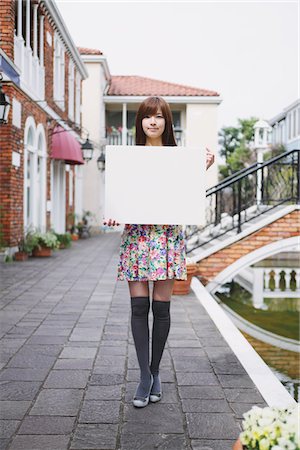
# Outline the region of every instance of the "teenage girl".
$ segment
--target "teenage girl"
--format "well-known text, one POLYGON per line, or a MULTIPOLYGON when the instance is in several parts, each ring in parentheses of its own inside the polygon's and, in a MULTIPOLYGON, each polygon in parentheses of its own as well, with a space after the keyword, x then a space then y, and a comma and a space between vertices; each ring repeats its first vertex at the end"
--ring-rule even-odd
MULTIPOLYGON (((161 379, 159 373, 159 367, 163 352, 170 328, 170 300, 175 279, 187 279, 186 266, 185 244, 181 225, 150 225, 126 224, 121 237, 120 254, 117 279, 128 281, 131 300, 131 327, 138 361, 140 369, 140 380, 133 399, 133 405, 137 407, 144 407, 150 402, 158 402, 162 397, 161 379), (149 358, 149 334, 148 315, 150 307, 149 281, 153 282, 152 304, 153 320, 151 362, 149 358)), ((160 97, 150 97, 143 101, 138 110, 136 118, 136 145, 157 146, 176 146, 172 123, 172 115, 169 105, 160 97)), ((214 155, 206 148, 206 169, 214 162, 214 155)), ((114 220, 110 219, 103 222, 109 226, 120 225, 114 220)))

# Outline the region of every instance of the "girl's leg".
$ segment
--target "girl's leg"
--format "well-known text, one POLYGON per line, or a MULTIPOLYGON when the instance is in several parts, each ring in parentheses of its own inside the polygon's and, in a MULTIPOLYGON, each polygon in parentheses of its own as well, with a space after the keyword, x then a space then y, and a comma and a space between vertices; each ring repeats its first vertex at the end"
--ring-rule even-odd
POLYGON ((156 401, 160 400, 161 396, 161 383, 159 375, 159 366, 167 338, 169 333, 170 325, 170 302, 173 288, 174 280, 170 279, 165 280, 159 280, 154 282, 152 307, 153 315, 152 342, 152 352, 150 368, 154 378, 154 381, 151 392, 152 395, 151 400, 156 401))
POLYGON ((149 393, 151 388, 152 378, 149 366, 149 332, 148 315, 150 307, 149 289, 148 282, 129 281, 129 286, 131 301, 131 326, 133 338, 140 369, 140 382, 137 388, 134 398, 134 405, 142 407, 148 405, 147 397, 149 397, 149 393))

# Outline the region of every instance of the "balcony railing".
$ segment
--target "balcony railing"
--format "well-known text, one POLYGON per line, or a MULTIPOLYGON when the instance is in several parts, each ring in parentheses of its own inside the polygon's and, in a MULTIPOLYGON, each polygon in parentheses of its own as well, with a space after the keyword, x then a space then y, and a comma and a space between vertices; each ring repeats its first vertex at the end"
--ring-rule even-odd
MULTIPOLYGON (((107 145, 123 145, 122 139, 123 139, 122 135, 122 131, 116 130, 112 130, 114 131, 107 131, 106 140, 107 138, 107 145)), ((135 145, 135 137, 133 131, 129 130, 128 129, 126 139, 126 144, 124 145, 135 145)))
POLYGON ((15 35, 14 38, 14 61, 16 65, 21 71, 20 79, 21 83, 21 86, 26 88, 35 97, 39 99, 44 99, 45 91, 45 71, 44 66, 41 65, 38 57, 34 57, 33 54, 32 49, 25 46, 24 39, 15 35))
MULTIPOLYGON (((122 131, 118 130, 114 130, 112 131, 107 131, 106 140, 107 138, 107 145, 123 145, 123 142, 122 131)), ((174 132, 177 143, 179 146, 183 146, 185 141, 184 138, 184 130, 174 128, 174 132)), ((124 145, 135 145, 135 135, 133 131, 128 129, 126 139, 126 144, 124 145)))

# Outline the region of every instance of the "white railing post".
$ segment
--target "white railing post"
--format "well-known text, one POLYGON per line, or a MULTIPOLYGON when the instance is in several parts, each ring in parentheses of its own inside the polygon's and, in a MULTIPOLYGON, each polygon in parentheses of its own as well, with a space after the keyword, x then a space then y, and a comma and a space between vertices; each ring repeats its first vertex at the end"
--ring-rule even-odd
POLYGON ((262 268, 253 268, 253 306, 258 309, 259 309, 263 308, 264 304, 264 293, 263 295, 264 287, 264 269, 262 268))
POLYGON ((296 273, 295 277, 296 281, 296 290, 299 291, 300 291, 300 269, 296 269, 295 271, 296 273))
POLYGON ((265 271, 264 269, 264 287, 265 285, 264 290, 266 292, 270 292, 269 284, 271 276, 271 274, 270 270, 266 269, 265 271))
POLYGON ((18 13, 17 30, 17 36, 19 39, 22 38, 22 5, 22 0, 18 0, 18 13))
POLYGON ((35 4, 33 6, 34 9, 33 14, 33 54, 34 58, 37 58, 37 12, 38 6, 39 5, 35 4))
POLYGON ((30 48, 30 0, 26 0, 26 47, 29 48, 30 48))
POLYGON ((40 17, 40 25, 39 48, 39 52, 40 66, 43 67, 44 65, 44 17, 42 14, 40 17))
POLYGON ((280 273, 282 269, 274 269, 274 273, 275 289, 273 290, 278 291, 280 290, 280 273))
POLYGON ((284 269, 285 271, 285 292, 287 292, 291 291, 292 280, 293 274, 293 269, 284 269))
POLYGON ((125 103, 123 103, 122 120, 122 145, 127 145, 127 104, 125 103))

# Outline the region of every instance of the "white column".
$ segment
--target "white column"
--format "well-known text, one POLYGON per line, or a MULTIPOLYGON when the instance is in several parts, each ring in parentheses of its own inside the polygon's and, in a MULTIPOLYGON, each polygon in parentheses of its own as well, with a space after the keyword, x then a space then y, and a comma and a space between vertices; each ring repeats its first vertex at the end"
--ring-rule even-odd
POLYGON ((34 10, 33 15, 33 55, 36 59, 37 55, 37 13, 38 5, 36 4, 33 5, 34 10))
POLYGON ((260 147, 258 150, 257 148, 257 161, 258 165, 257 176, 257 188, 256 199, 257 205, 260 205, 262 201, 262 170, 259 169, 263 162, 263 151, 260 147))
POLYGON ((26 47, 29 48, 30 48, 30 0, 26 0, 26 47))
POLYGON ((44 17, 42 14, 40 17, 40 31, 39 42, 40 66, 42 67, 44 64, 44 17))
POLYGON ((23 2, 22 0, 18 0, 18 14, 17 31, 17 35, 20 39, 22 36, 22 10, 23 10, 22 6, 23 2))
POLYGON ((127 145, 127 104, 125 103, 123 103, 122 124, 122 145, 127 145))
POLYGON ((264 269, 262 268, 253 268, 253 305, 254 307, 259 309, 263 307, 264 303, 263 289, 264 283, 264 269))

